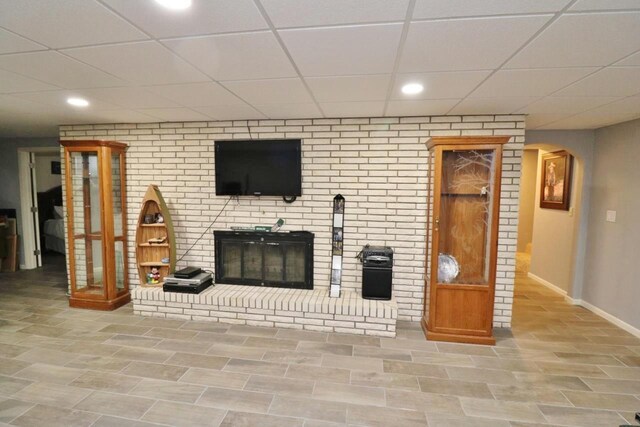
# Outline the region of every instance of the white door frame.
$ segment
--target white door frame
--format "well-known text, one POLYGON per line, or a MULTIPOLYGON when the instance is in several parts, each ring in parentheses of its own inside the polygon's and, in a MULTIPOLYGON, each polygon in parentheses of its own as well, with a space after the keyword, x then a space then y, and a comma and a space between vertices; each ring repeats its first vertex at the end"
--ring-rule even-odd
POLYGON ((22 227, 22 244, 24 260, 24 265, 21 265, 21 269, 31 269, 42 266, 39 222, 33 219, 37 212, 32 212, 32 207, 37 208, 37 193, 35 167, 35 153, 60 153, 59 149, 54 147, 29 147, 29 148, 18 148, 18 168, 20 199, 20 204, 22 227))

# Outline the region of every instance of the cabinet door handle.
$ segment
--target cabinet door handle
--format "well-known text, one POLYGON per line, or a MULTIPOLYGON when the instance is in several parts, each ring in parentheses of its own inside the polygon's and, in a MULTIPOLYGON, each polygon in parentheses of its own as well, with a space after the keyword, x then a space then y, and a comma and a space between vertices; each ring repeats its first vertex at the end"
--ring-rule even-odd
POLYGON ((435 218, 435 229, 433 230, 438 231, 439 231, 439 218, 437 218, 439 217, 435 218))

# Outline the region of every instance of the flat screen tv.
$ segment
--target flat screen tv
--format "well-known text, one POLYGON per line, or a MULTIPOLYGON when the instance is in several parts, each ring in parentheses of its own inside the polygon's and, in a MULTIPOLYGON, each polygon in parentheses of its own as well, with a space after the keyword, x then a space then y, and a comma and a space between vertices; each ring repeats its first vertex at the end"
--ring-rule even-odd
POLYGON ((216 195, 231 195, 236 196, 243 195, 266 196, 301 196, 302 192, 301 183, 301 139, 273 139, 271 140, 243 140, 215 141, 215 161, 216 195))

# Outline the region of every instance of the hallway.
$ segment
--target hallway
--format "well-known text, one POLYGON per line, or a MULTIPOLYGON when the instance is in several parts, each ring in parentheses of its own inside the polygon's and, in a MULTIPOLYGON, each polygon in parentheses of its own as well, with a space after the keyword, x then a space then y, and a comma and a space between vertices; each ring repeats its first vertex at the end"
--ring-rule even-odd
POLYGON ((417 323, 400 323, 397 338, 393 339, 139 317, 132 315, 130 305, 109 313, 68 308, 64 269, 55 267, 0 275, 0 425, 94 426, 229 426, 240 425, 325 427, 342 425, 458 427, 617 426, 632 421, 640 405, 640 341, 583 308, 568 305, 557 295, 520 274, 517 279, 513 331, 499 333, 497 347, 427 342, 417 323))

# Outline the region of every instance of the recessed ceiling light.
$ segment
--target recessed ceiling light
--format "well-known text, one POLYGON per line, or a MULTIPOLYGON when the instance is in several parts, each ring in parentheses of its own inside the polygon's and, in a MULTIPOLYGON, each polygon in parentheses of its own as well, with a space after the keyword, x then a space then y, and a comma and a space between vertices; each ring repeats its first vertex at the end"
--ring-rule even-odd
POLYGON ((87 107, 89 104, 89 102, 83 98, 71 97, 67 99, 67 103, 73 106, 80 107, 87 107))
POLYGON ((424 88, 422 84, 418 83, 408 83, 410 84, 405 84, 401 89, 404 94, 410 95, 414 95, 422 92, 424 88))
POLYGON ((183 10, 188 8, 191 6, 192 0, 154 0, 158 3, 164 7, 173 10, 183 10))

